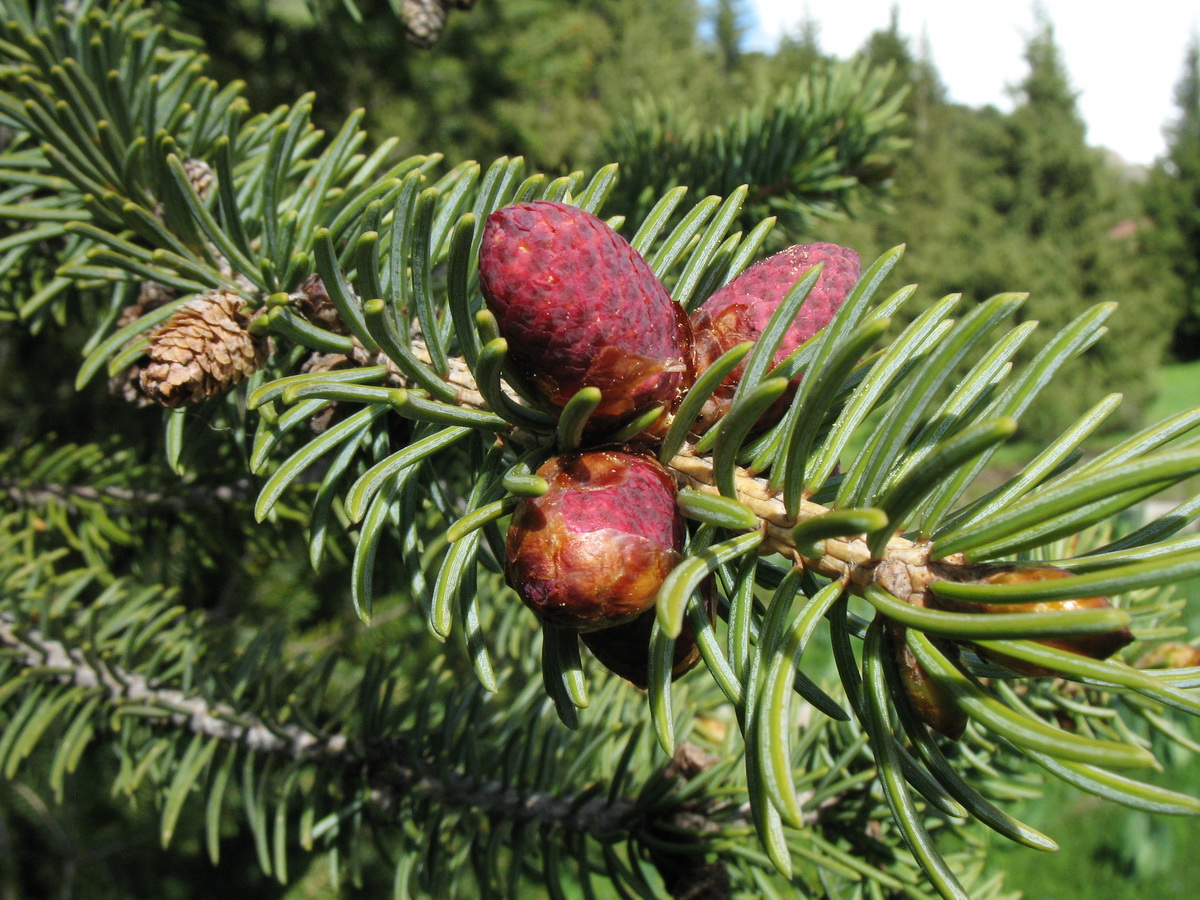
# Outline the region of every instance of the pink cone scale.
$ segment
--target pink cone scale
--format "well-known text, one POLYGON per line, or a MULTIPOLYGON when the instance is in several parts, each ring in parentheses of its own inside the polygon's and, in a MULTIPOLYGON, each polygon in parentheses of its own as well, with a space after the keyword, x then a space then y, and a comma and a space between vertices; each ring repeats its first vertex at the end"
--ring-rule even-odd
POLYGON ((675 502, 676 484, 670 473, 650 455, 628 448, 609 448, 558 455, 543 465, 537 473, 549 483, 549 490, 539 497, 522 499, 514 511, 506 541, 506 578, 524 602, 543 621, 576 631, 591 631, 630 622, 652 607, 661 584, 680 559, 685 526, 675 502))
MULTIPOLYGON (((691 316, 695 347, 697 376, 723 353, 743 342, 757 340, 762 334, 771 316, 804 273, 819 262, 824 264, 822 272, 784 336, 773 358, 773 365, 777 365, 830 322, 860 276, 860 259, 854 250, 829 243, 813 243, 793 246, 753 265, 706 300, 691 316)), ((701 414, 698 430, 707 430, 726 413, 744 369, 740 365, 721 384, 701 414)), ((784 410, 788 399, 786 394, 777 406, 784 410)))
POLYGON ((599 387, 603 399, 593 415, 590 433, 599 434, 659 405, 671 412, 693 379, 691 330, 686 316, 641 256, 601 219, 567 204, 542 201, 503 207, 487 217, 479 258, 480 286, 489 310, 496 316, 501 335, 508 341, 510 361, 552 407, 561 408, 582 387, 599 387))

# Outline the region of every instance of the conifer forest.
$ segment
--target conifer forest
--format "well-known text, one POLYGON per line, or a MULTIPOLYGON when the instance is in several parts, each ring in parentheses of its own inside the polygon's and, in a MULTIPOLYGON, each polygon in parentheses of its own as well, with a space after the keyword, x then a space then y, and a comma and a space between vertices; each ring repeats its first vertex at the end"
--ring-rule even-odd
POLYGON ((748 49, 746 0, 0 0, 0 898, 672 898, 1187 898, 1200 880, 1200 37, 1180 63, 1164 157, 1136 167, 1089 143, 1052 20, 1036 7, 1011 110, 954 104, 934 63, 891 17, 848 59, 823 50, 819 17, 807 19, 770 52, 748 49))

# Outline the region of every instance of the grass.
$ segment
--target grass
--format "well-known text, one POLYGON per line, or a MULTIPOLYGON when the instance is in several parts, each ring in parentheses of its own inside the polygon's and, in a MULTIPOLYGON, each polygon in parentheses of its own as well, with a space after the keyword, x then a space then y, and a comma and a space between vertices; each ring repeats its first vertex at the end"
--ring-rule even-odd
MULTIPOLYGON (((1200 855, 1197 851, 1198 828, 1195 818, 1152 815, 1116 806, 1048 778, 1044 797, 1011 807, 1008 811, 1057 840, 1062 848, 1056 853, 1043 853, 1015 845, 995 835, 991 838, 988 863, 990 871, 1005 871, 1005 888, 1022 892, 1026 900, 1183 900, 1195 897, 1200 880, 1200 855)), ((1181 757, 1159 779, 1165 786, 1194 794, 1200 791, 1200 768, 1193 758, 1181 757)))
POLYGON ((1200 359, 1192 362, 1165 366, 1159 372, 1158 379, 1159 395, 1147 410, 1147 421, 1156 421, 1175 413, 1200 404, 1200 359))

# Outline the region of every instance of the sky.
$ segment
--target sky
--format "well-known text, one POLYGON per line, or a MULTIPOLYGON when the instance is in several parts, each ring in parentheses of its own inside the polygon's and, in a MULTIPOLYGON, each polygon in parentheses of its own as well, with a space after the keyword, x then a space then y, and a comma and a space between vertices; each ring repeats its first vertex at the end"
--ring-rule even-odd
MULTIPOLYGON (((1195 0, 1141 0, 1131 6, 1086 0, 1039 0, 1052 25, 1072 87, 1078 92, 1078 108, 1088 127, 1088 144, 1109 148, 1130 163, 1149 164, 1165 152, 1162 128, 1177 115, 1173 92, 1182 72, 1189 37, 1200 31, 1200 3, 1195 0)), ((1019 82, 1028 70, 1023 59, 1025 40, 1034 28, 1034 2, 972 2, 968 0, 841 0, 835 3, 808 3, 801 0, 746 0, 747 45, 752 49, 772 50, 784 32, 798 33, 800 23, 809 15, 819 24, 820 49, 842 59, 854 53, 872 31, 887 27, 893 6, 899 6, 899 28, 917 47, 927 38, 933 61, 952 101, 972 106, 993 105, 1006 111, 1013 107, 1008 87, 1019 82)))

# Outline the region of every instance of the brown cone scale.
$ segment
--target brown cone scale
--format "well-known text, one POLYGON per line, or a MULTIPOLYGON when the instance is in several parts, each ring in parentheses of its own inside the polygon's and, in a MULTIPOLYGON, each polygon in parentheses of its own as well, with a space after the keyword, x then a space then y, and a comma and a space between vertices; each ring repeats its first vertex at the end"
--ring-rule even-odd
POLYGON ((150 335, 150 359, 140 374, 140 385, 144 394, 155 403, 172 408, 196 404, 225 391, 253 373, 263 362, 267 349, 265 341, 247 331, 248 317, 244 311, 245 301, 234 292, 217 290, 199 295, 178 308, 158 331, 150 335))
POLYGON ((920 721, 937 732, 953 740, 958 740, 964 732, 967 722, 967 715, 958 704, 952 693, 934 679, 920 663, 905 640, 907 628, 888 621, 888 636, 897 673, 909 706, 920 721))
POLYGON ((523 499, 514 511, 506 541, 506 578, 525 604, 545 621, 580 633, 628 623, 652 607, 662 582, 679 561, 684 533, 683 519, 675 504, 675 480, 652 456, 628 449, 610 448, 559 455, 542 466, 537 473, 549 483, 549 490, 540 497, 523 499))
MULTIPOLYGON (((646 689, 648 683, 649 663, 648 656, 651 633, 657 612, 652 607, 629 622, 609 628, 583 633, 580 637, 596 659, 610 671, 627 680, 640 689, 646 689)), ((694 633, 686 620, 679 635, 675 640, 672 662, 671 680, 675 681, 696 666, 701 659, 694 633)))

